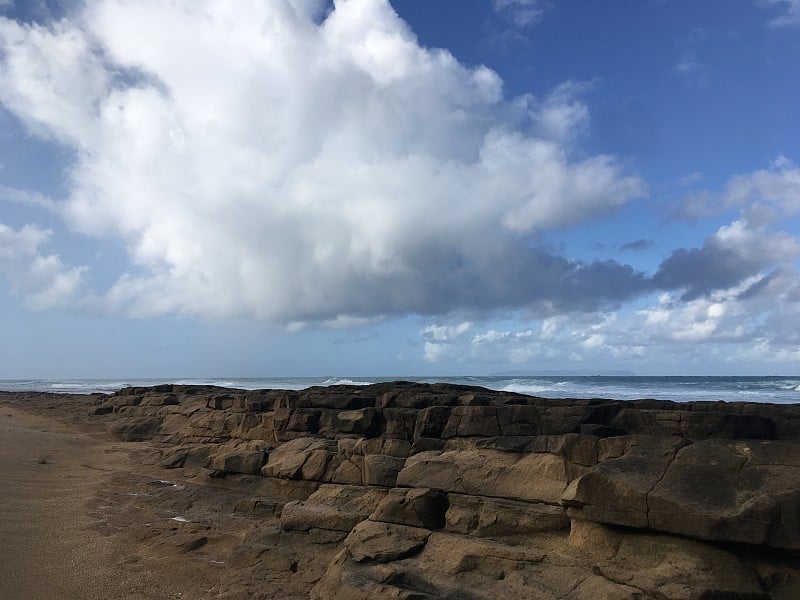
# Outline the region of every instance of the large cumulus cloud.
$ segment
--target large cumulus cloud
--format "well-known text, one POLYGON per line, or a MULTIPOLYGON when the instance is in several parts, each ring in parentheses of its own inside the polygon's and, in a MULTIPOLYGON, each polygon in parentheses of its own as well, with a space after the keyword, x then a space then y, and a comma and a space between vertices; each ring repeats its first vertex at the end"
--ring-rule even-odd
POLYGON ((233 1, 88 0, 78 14, 43 26, 0 19, 0 101, 36 134, 73 149, 76 158, 69 172, 70 193, 56 208, 74 230, 93 236, 124 239, 130 260, 111 289, 102 293, 105 305, 139 314, 178 312, 207 315, 243 315, 281 322, 506 307, 545 306, 583 311, 626 300, 646 287, 642 276, 615 262, 587 264, 556 257, 541 249, 535 237, 548 228, 568 226, 609 211, 646 192, 643 182, 623 169, 615 157, 581 155, 574 146, 589 117, 578 96, 582 85, 569 82, 542 96, 506 97, 500 77, 488 68, 464 66, 446 51, 422 47, 386 0, 340 0, 325 14, 325 3, 313 0, 233 1))

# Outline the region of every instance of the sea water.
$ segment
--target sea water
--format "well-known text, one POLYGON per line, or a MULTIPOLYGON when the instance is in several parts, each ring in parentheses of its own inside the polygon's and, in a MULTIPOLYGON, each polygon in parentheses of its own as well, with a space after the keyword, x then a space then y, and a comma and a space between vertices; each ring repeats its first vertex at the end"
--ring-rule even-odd
POLYGON ((111 393, 128 386, 149 386, 166 383, 208 385, 244 389, 270 388, 299 390, 314 386, 327 386, 339 384, 362 385, 400 380, 430 383, 442 382, 476 386, 549 398, 605 398, 622 400, 645 398, 678 401, 737 401, 783 403, 800 403, 800 377, 773 376, 765 377, 750 376, 732 377, 671 376, 667 377, 645 376, 440 376, 436 377, 278 377, 256 378, 168 378, 162 379, 0 380, 0 391, 37 391, 67 393, 111 393))

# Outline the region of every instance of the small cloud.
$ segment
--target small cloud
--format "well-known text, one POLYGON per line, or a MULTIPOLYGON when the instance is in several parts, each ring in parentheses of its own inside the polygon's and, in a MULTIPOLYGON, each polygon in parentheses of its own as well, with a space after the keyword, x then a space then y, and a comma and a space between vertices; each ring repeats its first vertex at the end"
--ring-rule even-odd
POLYGON ((701 172, 694 172, 680 178, 678 181, 681 185, 685 186, 689 186, 698 183, 703 180, 704 176, 701 172))
POLYGON ((678 61, 674 66, 674 72, 686 79, 688 83, 703 84, 708 83, 709 77, 709 68, 700 58, 704 53, 704 47, 707 43, 712 32, 705 28, 695 28, 676 41, 680 52, 678 61))
MULTIPOLYGON (((55 211, 56 205, 52 199, 44 195, 37 192, 10 187, 0 184, 0 201, 4 201, 16 204, 43 208, 55 211)), ((3 170, 4 166, 0 161, 0 170, 3 170)))
POLYGON ((0 0, 0 11, 11 10, 14 6, 14 1, 12 0, 0 0))
POLYGON ((352 329, 374 324, 381 322, 384 318, 381 316, 367 318, 348 315, 337 315, 335 318, 322 321, 321 323, 324 327, 332 329, 352 329))
POLYGON ((704 84, 708 83, 709 77, 709 72, 706 65, 698 61, 688 58, 686 58, 675 65, 675 72, 697 83, 704 84))
POLYGON ((359 344, 375 340, 378 340, 384 338, 378 333, 374 331, 360 336, 342 337, 336 338, 333 342, 334 345, 354 344, 359 344))
POLYGON ((771 206, 776 210, 791 215, 800 211, 800 170, 791 160, 784 156, 779 156, 766 168, 735 176, 729 179, 723 191, 713 191, 706 189, 691 191, 675 206, 671 210, 671 216, 676 219, 691 220, 715 216, 733 208, 758 204, 771 206))
POLYGON ((780 6, 783 12, 769 20, 768 24, 773 27, 800 27, 800 0, 762 0, 762 4, 769 6, 780 6))
POLYGON ((580 100, 580 96, 593 88, 597 84, 595 80, 583 81, 576 81, 568 80, 558 85, 536 109, 534 113, 534 120, 537 126, 537 133, 547 139, 564 142, 568 142, 577 138, 582 132, 588 128, 590 117, 588 109, 580 100))
POLYGON ((679 73, 693 74, 704 71, 706 66, 699 62, 690 60, 686 60, 678 63, 675 68, 679 73))
POLYGON ((505 15, 511 19, 517 27, 522 28, 530 26, 539 21, 546 10, 546 3, 542 0, 492 0, 494 8, 497 12, 505 15))
POLYGON ((641 239, 625 244, 619 248, 622 251, 642 251, 651 248, 656 244, 651 240, 644 239, 641 239))

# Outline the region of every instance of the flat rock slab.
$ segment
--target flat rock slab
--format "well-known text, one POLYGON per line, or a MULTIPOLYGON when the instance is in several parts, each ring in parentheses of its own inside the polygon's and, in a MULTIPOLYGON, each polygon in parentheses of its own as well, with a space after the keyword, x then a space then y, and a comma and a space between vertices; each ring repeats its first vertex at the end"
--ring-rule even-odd
POLYGON ((455 493, 506 498, 526 501, 558 503, 568 483, 568 478, 564 459, 560 456, 545 453, 527 454, 517 454, 488 449, 439 452, 426 452, 410 457, 397 479, 398 486, 430 488, 455 493))
POLYGON ((364 521, 355 527, 345 542, 353 560, 357 562, 374 562, 385 563, 409 557, 423 548, 431 534, 431 530, 400 525, 368 521, 364 521))

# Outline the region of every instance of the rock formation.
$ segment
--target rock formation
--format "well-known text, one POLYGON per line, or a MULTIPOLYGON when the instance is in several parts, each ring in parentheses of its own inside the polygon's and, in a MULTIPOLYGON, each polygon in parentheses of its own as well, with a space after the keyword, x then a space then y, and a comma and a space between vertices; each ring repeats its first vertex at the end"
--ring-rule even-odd
MULTIPOLYGON (((662 401, 553 400, 463 386, 398 383, 364 386, 339 386, 298 391, 244 391, 168 385, 127 389, 97 400, 89 420, 103 422, 116 440, 154 442, 164 468, 202 474, 207 484, 230 495, 229 513, 248 519, 248 532, 225 562, 245 569, 254 565, 295 582, 295 588, 317 600, 395 598, 673 599, 678 600, 800 598, 800 406, 713 402, 680 404, 662 401)), ((214 535, 197 531, 174 542, 182 553, 201 553, 214 535)))

